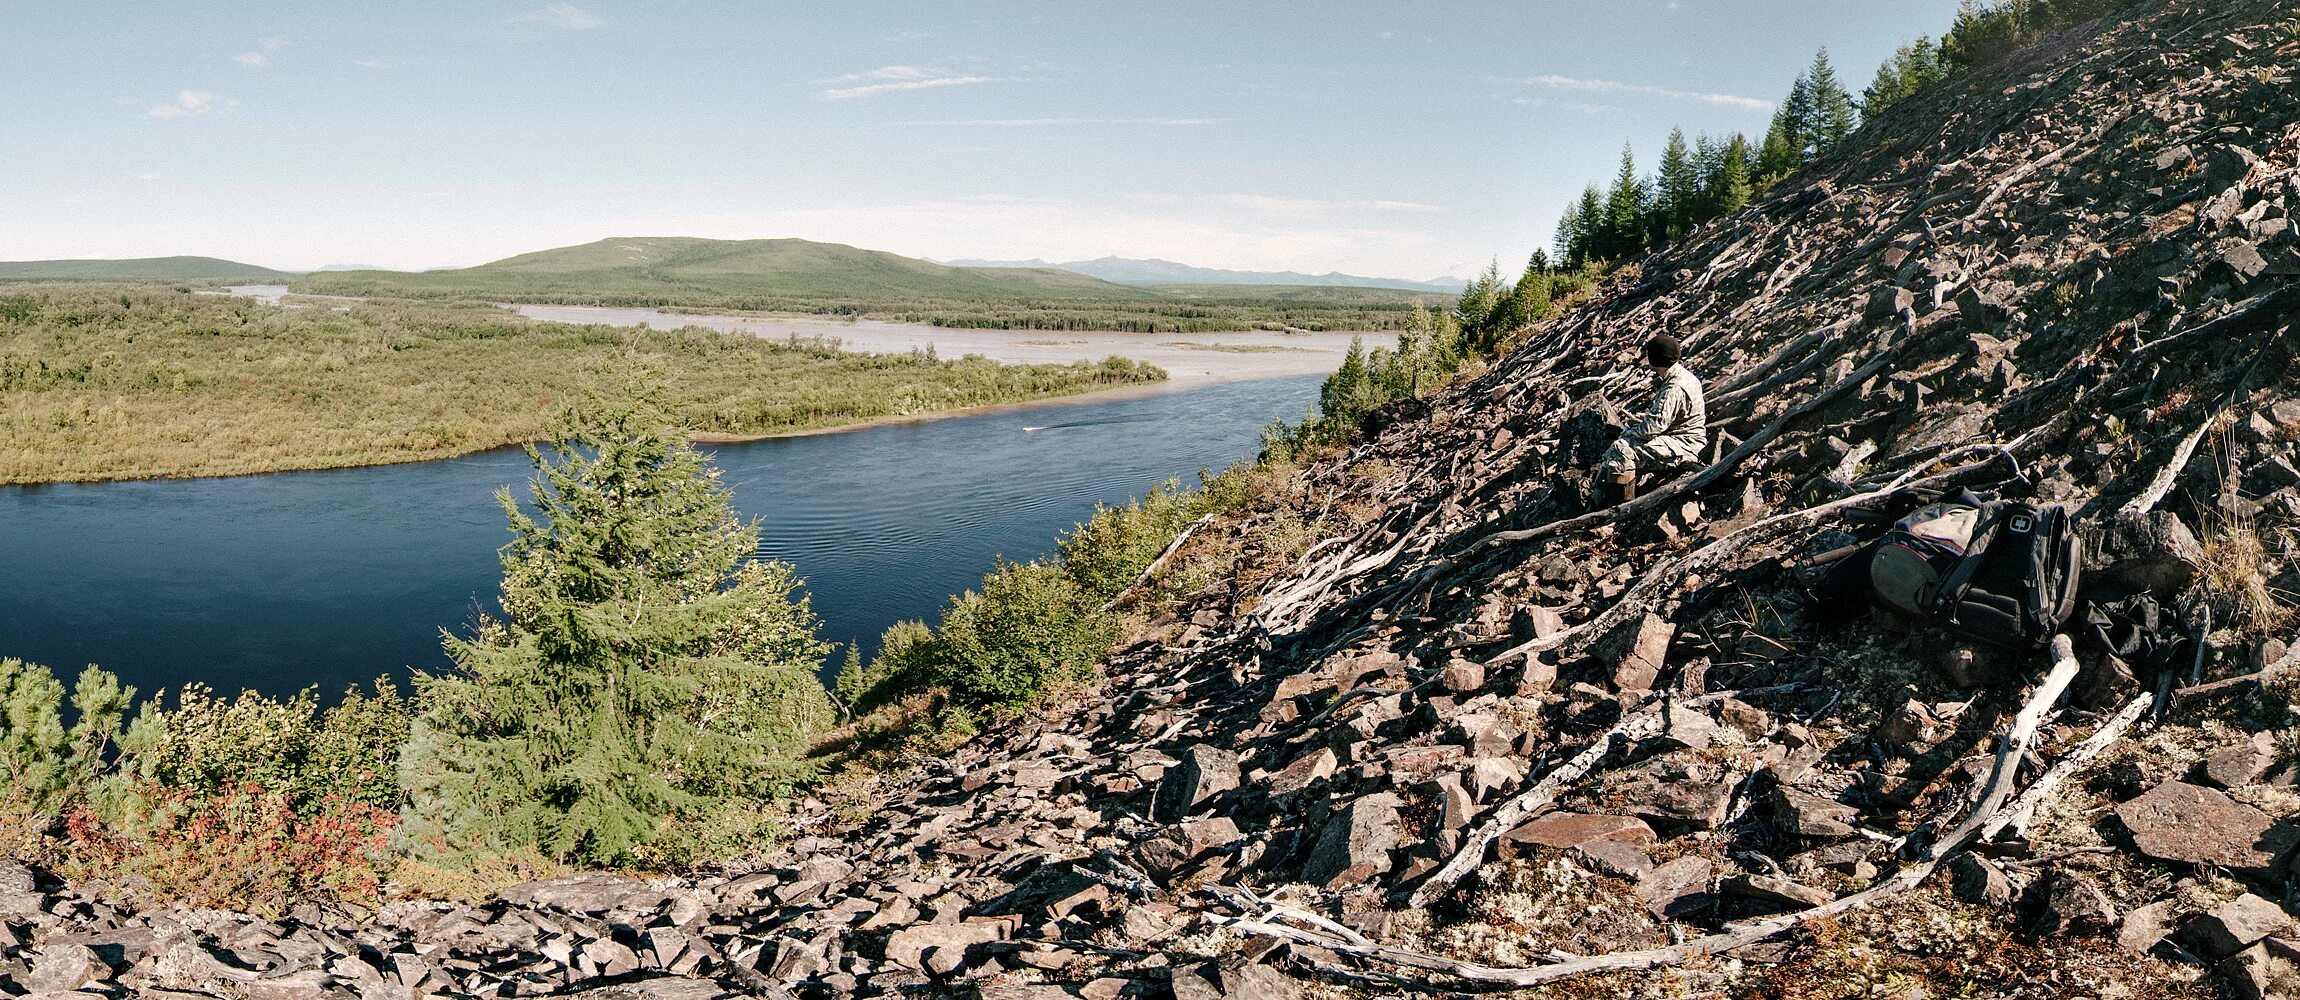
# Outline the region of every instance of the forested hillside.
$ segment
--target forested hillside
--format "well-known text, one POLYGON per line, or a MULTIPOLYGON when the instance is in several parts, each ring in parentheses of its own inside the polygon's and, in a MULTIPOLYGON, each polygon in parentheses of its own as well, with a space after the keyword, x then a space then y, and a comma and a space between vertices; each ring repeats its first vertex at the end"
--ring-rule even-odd
POLYGON ((204 283, 245 283, 284 282, 295 277, 292 273, 209 257, 178 256, 174 257, 102 260, 0 261, 0 282, 19 281, 33 282, 66 281, 119 282, 126 281, 178 281, 204 283))
POLYGON ((954 267, 879 251, 796 239, 730 241, 664 237, 613 239, 526 254, 471 268, 421 272, 333 271, 302 276, 292 286, 297 292, 353 296, 470 299, 848 315, 967 328, 1192 332, 1253 329, 1395 329, 1423 293, 1365 289, 1306 290, 1279 286, 1226 289, 1160 289, 1123 285, 1053 268, 954 267))

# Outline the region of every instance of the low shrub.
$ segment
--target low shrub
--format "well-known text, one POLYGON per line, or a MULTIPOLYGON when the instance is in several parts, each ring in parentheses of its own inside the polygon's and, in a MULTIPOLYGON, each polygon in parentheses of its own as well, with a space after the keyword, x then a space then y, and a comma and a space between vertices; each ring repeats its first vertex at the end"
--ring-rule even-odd
POLYGON ((247 782, 212 793, 136 780, 128 790, 142 807, 107 818, 89 805, 75 806, 67 815, 56 870, 74 882, 98 880, 135 889, 155 902, 238 909, 274 916, 309 898, 375 901, 391 864, 390 833, 398 818, 392 812, 332 794, 315 801, 247 782))

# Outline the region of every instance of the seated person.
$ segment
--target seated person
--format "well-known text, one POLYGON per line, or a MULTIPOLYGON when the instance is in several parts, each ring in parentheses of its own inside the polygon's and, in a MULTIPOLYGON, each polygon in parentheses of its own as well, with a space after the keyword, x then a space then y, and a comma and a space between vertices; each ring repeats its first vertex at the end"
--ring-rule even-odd
POLYGON ((1617 503, 1635 498, 1640 470, 1665 471, 1698 463, 1707 442, 1705 404, 1700 381, 1681 363, 1682 345, 1672 336, 1658 333, 1644 344, 1644 360, 1654 371, 1653 398, 1646 416, 1625 428, 1601 459, 1601 484, 1618 490, 1617 503))

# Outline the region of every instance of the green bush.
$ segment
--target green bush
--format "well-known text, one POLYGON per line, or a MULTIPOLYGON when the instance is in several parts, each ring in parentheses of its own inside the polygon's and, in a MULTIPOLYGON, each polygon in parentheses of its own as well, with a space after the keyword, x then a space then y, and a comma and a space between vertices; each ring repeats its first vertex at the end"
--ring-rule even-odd
POLYGON ((946 608, 934 645, 933 678, 964 704, 1011 709, 1029 706, 1055 682, 1086 678, 1117 639, 1117 624, 1056 565, 1003 563, 984 580, 983 590, 960 595, 946 608))
POLYGON ((47 667, 10 658, 0 659, 0 770, 5 770, 7 785, 5 801, 10 826, 35 834, 67 809, 89 798, 107 767, 107 760, 134 692, 108 673, 91 666, 84 670, 71 691, 70 704, 75 723, 64 726, 65 688, 47 667))
POLYGON ((867 667, 860 665, 858 655, 836 679, 837 696, 854 712, 860 714, 890 703, 908 693, 925 688, 933 683, 933 667, 937 654, 934 631, 921 621, 908 620, 896 622, 882 633, 878 650, 867 667))
MULTIPOLYGON (((248 691, 231 700, 218 698, 205 685, 188 685, 179 693, 175 709, 165 711, 157 700, 146 703, 121 739, 121 770, 140 784, 204 797, 220 795, 249 785, 284 797, 298 812, 309 815, 330 797, 396 811, 400 803, 397 759, 409 735, 409 708, 389 679, 379 679, 371 696, 352 688, 338 705, 322 712, 312 689, 283 700, 248 691)), ((113 820, 124 820, 127 806, 107 809, 113 820)))
POLYGON ((1061 538, 1057 544, 1060 565, 1081 593, 1098 604, 1110 600, 1132 585, 1178 533, 1207 511, 1204 495, 1182 491, 1178 481, 1171 480, 1152 489, 1148 495, 1119 507, 1097 506, 1095 514, 1061 538))

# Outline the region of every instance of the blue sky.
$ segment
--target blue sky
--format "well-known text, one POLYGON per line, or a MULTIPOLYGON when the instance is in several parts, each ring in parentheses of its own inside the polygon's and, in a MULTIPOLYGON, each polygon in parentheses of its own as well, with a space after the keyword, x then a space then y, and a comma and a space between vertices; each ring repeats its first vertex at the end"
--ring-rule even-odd
POLYGON ((348 263, 411 268, 462 265, 614 235, 801 236, 936 258, 1161 257, 1206 266, 1431 277, 1524 258, 1587 181, 1610 176, 1624 141, 1649 165, 1668 130, 1760 133, 1790 82, 1823 45, 1856 93, 1895 45, 1946 26, 1958 0, 1653 0, 1461 3, 622 3, 85 3, 78 0, 0 0, 0 259, 207 254, 291 269, 348 263))

